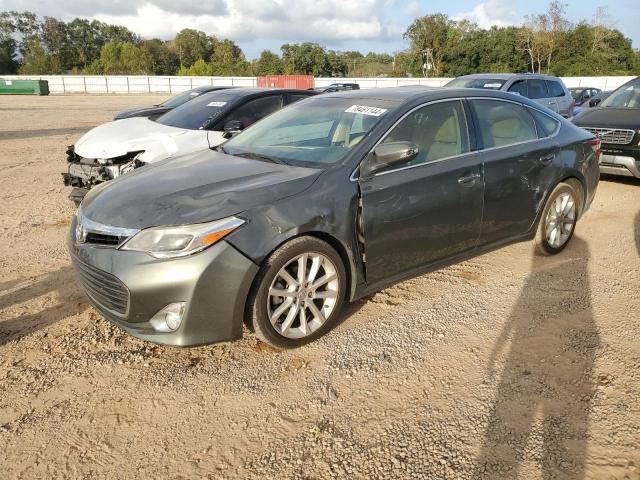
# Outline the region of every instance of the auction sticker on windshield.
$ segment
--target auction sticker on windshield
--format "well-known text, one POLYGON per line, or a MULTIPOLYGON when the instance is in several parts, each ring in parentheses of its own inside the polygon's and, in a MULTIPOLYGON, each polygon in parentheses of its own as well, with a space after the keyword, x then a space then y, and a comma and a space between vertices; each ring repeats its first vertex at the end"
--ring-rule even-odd
POLYGON ((225 106, 227 102, 219 102, 213 101, 215 102, 211 102, 206 106, 213 107, 221 107, 225 106))
POLYGON ((359 105, 354 105, 345 110, 345 113, 355 113, 372 116, 378 117, 387 112, 387 109, 375 107, 359 105))

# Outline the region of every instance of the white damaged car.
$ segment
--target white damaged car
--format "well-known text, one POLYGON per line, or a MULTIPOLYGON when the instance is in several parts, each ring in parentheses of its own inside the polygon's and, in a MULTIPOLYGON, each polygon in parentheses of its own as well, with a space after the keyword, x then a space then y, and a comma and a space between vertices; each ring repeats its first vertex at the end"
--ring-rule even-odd
POLYGON ((142 166, 168 158, 218 146, 228 138, 259 120, 291 103, 316 94, 316 92, 302 90, 238 88, 205 93, 153 120, 137 117, 113 121, 99 126, 89 131, 67 150, 68 171, 62 174, 65 185, 74 187, 70 196, 78 205, 89 189, 96 185, 112 179, 142 166))

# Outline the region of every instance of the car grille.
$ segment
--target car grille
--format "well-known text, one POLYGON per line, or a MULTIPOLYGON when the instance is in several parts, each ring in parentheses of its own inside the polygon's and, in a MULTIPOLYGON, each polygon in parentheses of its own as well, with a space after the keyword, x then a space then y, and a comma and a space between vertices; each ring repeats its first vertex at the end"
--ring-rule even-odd
POLYGON ((116 277, 110 274, 89 265, 73 257, 73 263, 79 279, 88 296, 100 306, 110 312, 122 317, 126 316, 128 312, 129 300, 129 292, 125 285, 116 277))
POLYGON ((608 144, 613 144, 626 145, 631 143, 633 139, 635 133, 633 130, 619 129, 597 128, 585 128, 586 130, 600 138, 603 143, 608 144))
POLYGON ((117 246, 121 244, 124 240, 122 237, 114 235, 104 234, 92 232, 88 232, 87 234, 85 243, 94 245, 109 246, 117 246))

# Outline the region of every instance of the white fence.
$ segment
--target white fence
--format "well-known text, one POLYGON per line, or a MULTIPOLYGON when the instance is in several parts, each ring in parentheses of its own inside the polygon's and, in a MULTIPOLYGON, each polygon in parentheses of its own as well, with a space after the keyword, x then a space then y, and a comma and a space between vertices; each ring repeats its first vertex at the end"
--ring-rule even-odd
MULTIPOLYGON (((40 79, 48 81, 50 93, 78 93, 101 94, 116 93, 120 94, 161 93, 178 93, 198 86, 207 85, 251 87, 256 85, 257 77, 198 77, 176 76, 95 76, 59 75, 57 76, 1 76, 5 79, 40 79)), ((421 85, 439 87, 448 82, 451 78, 333 78, 319 77, 314 80, 317 87, 327 86, 332 83, 341 82, 354 82, 359 84, 361 88, 379 88, 412 85, 421 85)), ((566 77, 562 79, 568 87, 589 87, 612 90, 635 77, 617 76, 607 77, 566 77)))

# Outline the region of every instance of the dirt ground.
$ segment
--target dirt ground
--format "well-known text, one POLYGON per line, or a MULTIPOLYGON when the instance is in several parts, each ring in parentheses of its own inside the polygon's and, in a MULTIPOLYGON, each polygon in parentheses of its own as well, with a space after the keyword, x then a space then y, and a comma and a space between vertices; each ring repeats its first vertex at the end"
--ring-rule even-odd
POLYGON ((279 352, 260 344, 250 335, 235 343, 185 350, 166 348, 138 341, 103 320, 87 303, 73 275, 63 242, 73 210, 60 175, 66 167, 64 149, 89 128, 110 119, 121 108, 158 101, 152 96, 79 96, 19 97, 0 97, 0 473, 1 478, 402 478, 640 479, 640 181, 603 179, 592 209, 578 225, 576 237, 563 253, 550 259, 533 255, 532 244, 519 244, 395 286, 348 307, 345 321, 326 338, 297 351, 279 352))

